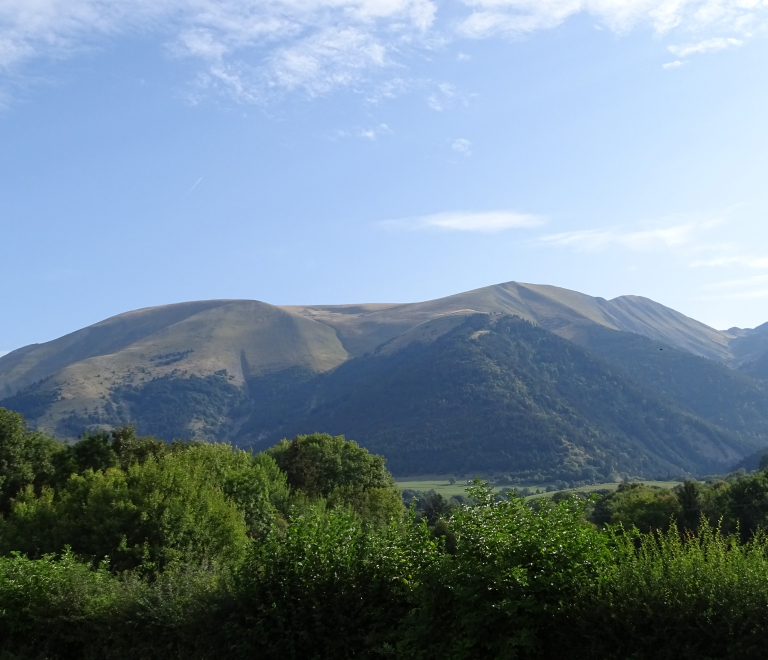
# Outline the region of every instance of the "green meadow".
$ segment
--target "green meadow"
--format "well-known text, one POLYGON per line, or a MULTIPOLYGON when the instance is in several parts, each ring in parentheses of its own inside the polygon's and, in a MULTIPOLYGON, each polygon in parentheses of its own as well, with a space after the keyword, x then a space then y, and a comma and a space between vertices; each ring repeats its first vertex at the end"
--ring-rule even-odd
MULTIPOLYGON (((411 490, 426 491, 433 490, 447 498, 456 495, 464 495, 469 484, 466 479, 457 479, 455 483, 451 484, 448 476, 438 476, 432 479, 416 478, 404 478, 396 480, 397 486, 402 490, 411 490)), ((572 489, 563 489, 572 492, 592 492, 602 490, 616 491, 620 484, 615 482, 588 485, 572 489)), ((656 481, 650 480, 639 482, 651 487, 668 488, 673 488, 681 483, 677 481, 656 481)), ((548 484, 519 484, 517 488, 528 488, 535 491, 537 489, 544 491, 548 484)), ((530 499, 553 496, 555 491, 530 496, 530 499)), ((494 486, 496 492, 508 486, 504 485, 494 486)))

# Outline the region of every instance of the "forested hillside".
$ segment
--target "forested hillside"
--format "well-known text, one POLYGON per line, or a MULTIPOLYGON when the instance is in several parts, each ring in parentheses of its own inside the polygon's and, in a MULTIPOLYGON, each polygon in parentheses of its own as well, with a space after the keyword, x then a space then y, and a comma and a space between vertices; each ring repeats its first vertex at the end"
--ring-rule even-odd
POLYGON ((731 430, 756 436, 768 437, 768 383, 714 361, 687 352, 633 333, 625 333, 599 327, 584 327, 573 340, 593 354, 603 359, 626 377, 653 392, 659 397, 712 423, 731 430))
POLYGON ((286 391, 282 405, 258 410, 242 428, 237 442, 260 447, 297 433, 324 430, 351 436, 372 451, 387 456, 391 470, 398 474, 492 471, 512 474, 533 482, 556 478, 571 481, 613 480, 620 477, 673 475, 716 472, 733 464, 735 460, 767 444, 763 436, 722 428, 665 399, 650 383, 640 384, 582 348, 517 317, 477 315, 431 342, 413 342, 394 352, 383 350, 348 362, 332 371, 286 391))

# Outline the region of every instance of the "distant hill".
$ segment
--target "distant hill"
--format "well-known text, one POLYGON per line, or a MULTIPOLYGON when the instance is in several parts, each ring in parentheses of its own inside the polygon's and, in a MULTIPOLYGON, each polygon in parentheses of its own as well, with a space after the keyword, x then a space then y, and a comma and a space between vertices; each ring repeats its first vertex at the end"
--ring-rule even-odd
POLYGON ((374 353, 349 361, 332 371, 284 392, 281 405, 267 410, 257 407, 249 421, 243 425, 237 440, 261 449, 281 437, 321 430, 349 435, 371 451, 387 456, 390 469, 397 474, 496 471, 528 479, 603 480, 713 472, 727 468, 744 455, 768 444, 766 437, 724 429, 697 416, 634 381, 580 347, 517 317, 474 315, 432 342, 413 342, 393 351, 384 346, 374 353))
POLYGON ((741 371, 768 380, 768 322, 753 329, 746 329, 733 328, 727 332, 733 336, 729 343, 732 355, 729 363, 741 371))
POLYGON ((572 340, 585 348, 595 356, 607 361, 612 369, 678 407, 721 427, 748 434, 768 437, 768 383, 714 361, 704 358, 636 334, 614 331, 601 326, 584 327, 572 340))
MULTIPOLYGON (((620 383, 653 399, 657 417, 663 407, 690 438, 721 438, 725 454, 711 453, 712 465, 733 455, 732 464, 768 443, 768 402, 761 378, 768 378, 768 324, 755 329, 719 331, 644 297, 628 296, 607 300, 552 286, 508 282, 422 303, 384 303, 351 305, 277 306, 251 300, 217 300, 182 303, 124 313, 44 344, 26 346, 0 358, 0 405, 23 412, 34 426, 64 437, 75 437, 87 428, 105 428, 133 421, 142 432, 165 437, 226 439, 257 443, 280 432, 326 420, 307 411, 302 396, 324 397, 326 413, 335 410, 332 427, 320 429, 350 435, 367 430, 341 415, 343 397, 358 398, 365 393, 343 390, 352 373, 367 390, 376 386, 363 372, 425 352, 478 314, 492 321, 512 317, 528 321, 572 350, 584 350, 620 383), (303 424, 287 424, 285 411, 303 424)), ((568 438, 580 427, 607 438, 608 431, 586 409, 577 411, 573 428, 565 422, 569 417, 538 401, 531 418, 542 422, 526 438, 547 444, 552 432, 568 438)), ((595 469, 639 470, 691 472, 711 459, 678 459, 645 447, 630 460, 591 466, 595 469)), ((477 422, 474 398, 453 402, 477 422)), ((411 471, 416 459, 391 456, 389 461, 411 471)), ((629 399, 618 405, 627 419, 635 419, 629 399)), ((499 383, 512 384, 516 367, 499 365, 499 370, 512 369, 499 383)), ((566 405, 561 398, 552 398, 554 409, 566 405)), ((449 456, 449 446, 433 449, 449 456)), ((428 423, 443 428, 436 418, 428 423)), ((631 400, 642 407, 642 397, 631 400)))

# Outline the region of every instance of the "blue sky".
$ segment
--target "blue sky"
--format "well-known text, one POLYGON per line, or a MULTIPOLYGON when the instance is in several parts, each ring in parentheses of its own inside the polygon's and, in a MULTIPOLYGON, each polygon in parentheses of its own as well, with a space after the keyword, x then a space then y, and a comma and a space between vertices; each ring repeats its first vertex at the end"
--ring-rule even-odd
POLYGON ((508 280, 558 285, 598 296, 645 295, 714 326, 752 327, 768 320, 768 0, 271 0, 3 0, 0 4, 0 272, 5 309, 0 330, 0 353, 53 338, 129 309, 193 299, 250 298, 278 304, 418 301, 508 280))

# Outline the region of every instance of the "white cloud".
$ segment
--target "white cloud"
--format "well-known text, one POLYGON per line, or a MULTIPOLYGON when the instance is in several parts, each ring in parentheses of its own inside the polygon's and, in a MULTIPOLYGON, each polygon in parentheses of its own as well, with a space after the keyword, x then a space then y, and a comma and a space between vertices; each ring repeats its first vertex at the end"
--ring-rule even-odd
POLYGON ((669 46, 668 49, 672 54, 683 58, 693 54, 711 52, 715 52, 733 47, 743 45, 743 40, 732 38, 717 37, 701 41, 697 43, 680 46, 669 46))
POLYGON ((510 229, 530 228, 540 226, 547 222, 545 218, 535 215, 501 211, 495 212, 470 212, 454 211, 397 220, 391 220, 380 223, 384 227, 395 229, 417 230, 432 229, 450 231, 493 233, 510 229))
POLYGON ((468 156, 471 155, 471 142, 464 138, 458 138, 452 142, 451 147, 452 150, 464 156, 468 156))
POLYGON ((440 112, 450 107, 459 96, 457 88, 453 85, 449 83, 439 83, 437 87, 436 91, 427 97, 428 105, 434 110, 440 112))
POLYGON ((269 87, 290 90, 303 88, 312 96, 325 93, 336 87, 345 86, 355 82, 369 69, 384 67, 387 62, 386 48, 371 35, 357 28, 350 27, 343 29, 331 28, 310 37, 299 43, 280 48, 272 55, 264 71, 269 87))
POLYGON ((694 298, 695 300, 708 301, 744 300, 764 298, 768 297, 768 289, 759 289, 759 290, 731 292, 720 295, 716 295, 698 296, 694 298))
POLYGON ((684 64, 683 63, 683 62, 679 60, 669 62, 662 65, 664 69, 667 69, 676 68, 684 64))
POLYGON ((621 228, 592 229, 558 233, 545 236, 538 239, 540 243, 568 246, 580 251, 598 251, 613 246, 620 246, 637 251, 644 251, 662 248, 677 248, 691 246, 697 231, 714 225, 717 221, 689 222, 671 226, 631 231, 621 228))
POLYGON ((748 268, 757 269, 768 268, 768 257, 758 257, 751 255, 740 254, 719 256, 714 258, 702 260, 698 260, 691 263, 691 267, 711 267, 734 266, 740 266, 748 268))
MULTIPOLYGON (((259 102, 285 91, 301 91, 311 96, 373 80, 380 84, 382 72, 398 72, 400 79, 408 79, 401 66, 408 52, 450 42, 458 37, 481 38, 497 35, 520 35, 555 27, 576 14, 587 15, 600 26, 621 33, 636 27, 649 26, 659 35, 675 31, 695 41, 669 49, 679 58, 741 45, 750 35, 768 27, 768 0, 463 0, 464 11, 455 22, 448 15, 441 23, 436 0, 0 0, 0 72, 12 73, 34 58, 58 59, 101 45, 122 35, 153 35, 163 40, 174 56, 192 58, 200 63, 199 84, 203 90, 217 89, 245 102, 259 102)), ((439 89, 427 100, 434 108, 444 108, 452 90, 439 89)))
POLYGON ((36 57, 61 58, 122 34, 155 33, 167 41, 172 55, 196 58, 205 65, 200 80, 203 86, 222 87, 235 96, 247 101, 254 101, 276 91, 303 89, 311 95, 321 94, 337 86, 352 84, 374 70, 389 65, 389 52, 425 33, 433 23, 436 6, 431 0, 274 0, 262 2, 247 0, 1 0, 0 5, 0 70, 8 70, 36 57))
POLYGON ((768 275, 758 275, 753 277, 729 280, 721 282, 713 283, 704 286, 701 288, 710 290, 715 289, 721 289, 738 288, 746 286, 751 286, 756 284, 760 284, 764 282, 768 282, 768 275))
POLYGON ((2 357, 10 353, 10 351, 6 350, 0 350, 0 357, 2 357))
POLYGON ((441 112, 445 109, 442 101, 437 95, 433 94, 427 97, 427 102, 430 108, 437 112, 441 112))
POLYGON ((586 13, 597 20, 598 24, 617 32, 625 32, 637 26, 648 25, 658 34, 664 34, 678 28, 690 31, 705 30, 730 30, 739 34, 746 34, 765 24, 768 5, 764 0, 463 0, 474 11, 461 22, 460 31, 466 36, 478 39, 493 34, 519 35, 557 26, 573 15, 586 13))
POLYGON ((746 278, 734 279, 718 282, 708 284, 701 287, 702 290, 716 292, 697 297, 696 300, 747 300, 768 297, 768 291, 765 287, 766 282, 768 282, 768 275, 759 275, 746 278))
POLYGON ((414 86, 414 82, 400 77, 396 77, 384 81, 376 85, 366 97, 366 103, 373 105, 378 105, 383 99, 392 99, 402 95, 412 90, 414 86))
MULTIPOLYGON (((691 268, 718 268, 736 275, 739 269, 768 271, 768 258, 750 253, 748 247, 733 239, 734 233, 723 218, 711 219, 689 219, 673 216, 664 221, 657 221, 653 225, 637 229, 624 227, 614 227, 582 230, 545 235, 538 238, 533 242, 543 245, 568 247, 578 252, 598 252, 614 249, 620 249, 638 253, 650 253, 655 260, 659 258, 654 253, 662 252, 691 268), (715 234, 717 228, 723 229, 715 234)), ((761 292, 768 280, 768 276, 763 273, 744 278, 736 278, 701 286, 704 291, 728 291, 716 299, 745 299, 764 296, 754 290, 756 286, 761 292)))
POLYGON ((389 128, 387 124, 381 124, 378 126, 373 128, 361 130, 358 135, 363 138, 373 141, 377 139, 380 135, 387 134, 391 134, 393 131, 389 128))

